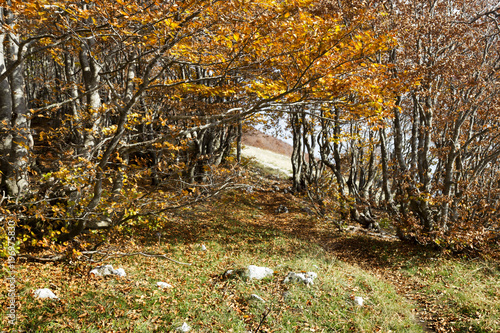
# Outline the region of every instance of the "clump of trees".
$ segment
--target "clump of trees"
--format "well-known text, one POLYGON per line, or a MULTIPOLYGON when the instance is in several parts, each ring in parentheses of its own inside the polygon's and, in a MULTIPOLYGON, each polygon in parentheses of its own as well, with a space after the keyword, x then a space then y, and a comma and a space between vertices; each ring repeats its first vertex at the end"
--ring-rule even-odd
MULTIPOLYGON (((393 108, 382 110, 384 117, 360 116, 344 104, 312 108, 307 106, 289 118, 295 139, 311 154, 315 144, 320 163, 331 172, 336 182, 336 190, 344 207, 338 207, 354 219, 366 225, 372 224, 374 209, 381 209, 395 218, 398 235, 402 238, 460 249, 470 246, 480 246, 490 237, 497 237, 499 230, 499 169, 498 158, 500 153, 498 120, 499 56, 499 5, 489 1, 425 1, 409 3, 402 1, 385 1, 380 3, 384 19, 375 23, 374 32, 384 26, 398 44, 393 49, 365 58, 372 64, 383 64, 387 71, 386 82, 395 82, 384 96, 394 98, 393 108)), ((316 184, 320 174, 316 172, 318 161, 309 160, 295 178, 297 190, 305 184, 316 184)), ((359 96, 349 95, 349 104, 357 107, 359 96)))
POLYGON ((294 190, 307 193, 327 216, 332 206, 346 217, 371 222, 373 209, 382 209, 397 217, 399 236, 437 243, 454 242, 467 245, 496 229, 499 180, 497 157, 500 153, 498 133, 498 7, 488 1, 426 1, 412 4, 402 1, 160 1, 26 1, 8 0, 0 6, 0 162, 2 199, 0 210, 8 219, 15 220, 27 243, 35 245, 74 239, 87 228, 110 227, 175 208, 215 193, 231 184, 232 174, 224 165, 241 133, 241 125, 258 113, 288 120, 294 139, 294 190))

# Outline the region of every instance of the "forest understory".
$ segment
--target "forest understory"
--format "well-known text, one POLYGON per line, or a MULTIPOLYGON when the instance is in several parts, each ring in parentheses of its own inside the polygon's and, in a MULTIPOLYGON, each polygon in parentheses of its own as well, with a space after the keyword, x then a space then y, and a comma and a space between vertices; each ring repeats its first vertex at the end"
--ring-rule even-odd
MULTIPOLYGON (((171 332, 185 321, 197 332, 246 332, 259 327, 258 332, 282 332, 287 331, 310 332, 496 332, 500 327, 500 264, 498 251, 492 248, 490 252, 459 254, 404 242, 389 234, 382 235, 346 225, 344 231, 310 212, 308 199, 289 193, 290 181, 263 173, 256 166, 242 173, 251 189, 230 190, 213 203, 202 203, 166 214, 166 219, 134 223, 134 228, 121 228, 107 233, 94 255, 50 263, 40 263, 17 259, 19 332, 73 331, 120 332, 171 332), (250 264, 273 267, 276 275, 270 280, 252 282, 222 279, 224 271, 250 264), (312 287, 283 285, 282 281, 288 270, 318 272, 318 280, 312 287), (99 278, 88 274, 91 269, 104 264, 125 268, 126 278, 99 278), (53 289, 60 300, 40 300, 33 297, 33 290, 42 287, 53 289), (130 256, 113 256, 113 253, 150 253, 161 254, 192 266, 180 265, 160 257, 130 256), (363 295, 366 303, 361 309, 350 303, 353 295, 363 295), (166 281, 173 285, 173 289, 163 290, 156 288, 155 281, 166 281), (257 304, 248 297, 254 292, 265 298, 267 303, 257 304), (295 298, 285 300, 282 295, 291 292, 295 298), (288 207, 286 212, 278 212, 280 206, 288 207), (267 311, 271 311, 268 317, 262 318, 267 311)), ((29 253, 36 257, 43 257, 53 252, 48 250, 29 253)), ((79 241, 83 242, 94 234, 84 234, 79 241)))

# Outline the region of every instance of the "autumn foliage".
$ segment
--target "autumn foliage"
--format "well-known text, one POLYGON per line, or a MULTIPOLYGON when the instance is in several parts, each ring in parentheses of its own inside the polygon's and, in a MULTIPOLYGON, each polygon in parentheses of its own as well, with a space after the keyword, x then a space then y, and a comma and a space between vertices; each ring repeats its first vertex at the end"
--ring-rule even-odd
POLYGON ((497 159, 500 152, 498 126, 498 9, 486 1, 426 1, 412 5, 401 1, 107 1, 11 1, 1 4, 0 63, 0 138, 2 203, 0 209, 6 218, 16 220, 25 246, 44 245, 71 240, 87 229, 117 227, 198 201, 207 200, 234 183, 236 165, 230 153, 241 136, 241 126, 263 114, 266 121, 287 122, 294 136, 294 189, 307 194, 326 216, 375 218, 373 210, 389 212, 401 237, 440 244, 458 244, 459 249, 498 233, 498 191, 500 182, 497 159))

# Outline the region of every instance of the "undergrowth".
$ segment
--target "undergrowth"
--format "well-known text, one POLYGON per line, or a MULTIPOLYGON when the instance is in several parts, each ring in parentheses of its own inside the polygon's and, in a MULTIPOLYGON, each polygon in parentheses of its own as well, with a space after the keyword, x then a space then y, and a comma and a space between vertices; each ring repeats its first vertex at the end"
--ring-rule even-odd
MULTIPOLYGON (((113 257, 98 263, 75 262, 40 264, 20 261, 16 264, 17 312, 17 330, 24 332, 171 332, 186 322, 194 332, 257 332, 307 332, 424 332, 426 324, 422 320, 443 320, 447 325, 433 325, 436 331, 479 332, 499 332, 500 271, 494 262, 446 258, 426 252, 411 253, 400 247, 400 242, 371 239, 337 233, 335 228, 302 211, 299 202, 272 191, 248 193, 242 190, 227 193, 219 201, 186 208, 154 219, 136 222, 132 232, 125 225, 108 234, 101 251, 161 253, 192 266, 180 265, 161 258, 139 256, 113 257), (225 270, 245 267, 251 264, 274 269, 274 276, 259 281, 223 278, 225 270), (311 271, 318 273, 314 285, 284 284, 283 279, 290 272, 311 271), (88 273, 94 266, 108 264, 126 269, 127 277, 94 277, 88 273), (32 291, 39 288, 51 288, 60 300, 40 300, 33 297, 32 291), (277 214, 275 206, 287 202, 289 213, 277 214), (160 281, 170 283, 174 288, 161 290, 155 284, 160 281), (354 302, 354 296, 363 297, 363 307, 354 302), (367 266, 360 261, 363 256, 369 258, 367 266), (252 293, 262 298, 264 303, 253 298, 252 293), (349 241, 356 241, 354 248, 349 247, 349 241)), ((2 324, 6 327, 7 294, 1 293, 2 324)))

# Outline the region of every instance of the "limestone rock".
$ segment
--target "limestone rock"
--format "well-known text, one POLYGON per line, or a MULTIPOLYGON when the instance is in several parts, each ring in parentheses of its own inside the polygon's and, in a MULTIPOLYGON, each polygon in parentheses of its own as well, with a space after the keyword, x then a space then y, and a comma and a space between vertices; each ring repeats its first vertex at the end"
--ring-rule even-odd
POLYGON ((255 294, 251 294, 251 299, 259 301, 263 303, 265 303, 265 300, 263 299, 259 296, 255 294))
POLYGON ((165 282, 158 282, 156 283, 159 288, 164 289, 173 288, 173 286, 165 282))
POLYGON ((176 331, 181 332, 188 332, 192 329, 191 328, 185 321, 182 325, 182 326, 176 328, 176 331))
POLYGON ((309 286, 314 284, 314 279, 318 278, 317 277, 317 273, 313 272, 302 273, 289 272, 285 279, 284 278, 284 283, 290 283, 301 282, 309 286))
POLYGON ((355 296, 354 298, 354 302, 356 305, 361 307, 362 305, 363 307, 364 300, 363 298, 359 296, 355 296))
POLYGON ((276 211, 276 212, 280 214, 283 213, 288 213, 289 211, 287 207, 283 205, 279 205, 279 206, 276 211))
POLYGON ((274 272, 272 269, 265 267, 261 267, 253 265, 249 265, 246 271, 246 276, 249 280, 254 279, 255 279, 259 280, 269 276, 272 276, 274 272))
POLYGON ((233 269, 228 270, 223 273, 223 278, 230 278, 238 276, 244 280, 249 280, 253 279, 260 280, 268 276, 272 276, 274 272, 272 269, 265 267, 261 267, 253 265, 249 265, 247 268, 233 269))
POLYGON ((37 298, 45 299, 46 298, 54 299, 58 299, 58 298, 51 290, 47 288, 42 288, 44 289, 36 289, 34 292, 34 296, 37 298))
POLYGON ((123 277, 127 276, 123 268, 115 269, 114 270, 112 265, 107 265, 103 266, 99 266, 95 268, 90 271, 90 274, 94 274, 96 276, 101 276, 114 275, 122 277, 123 277))

